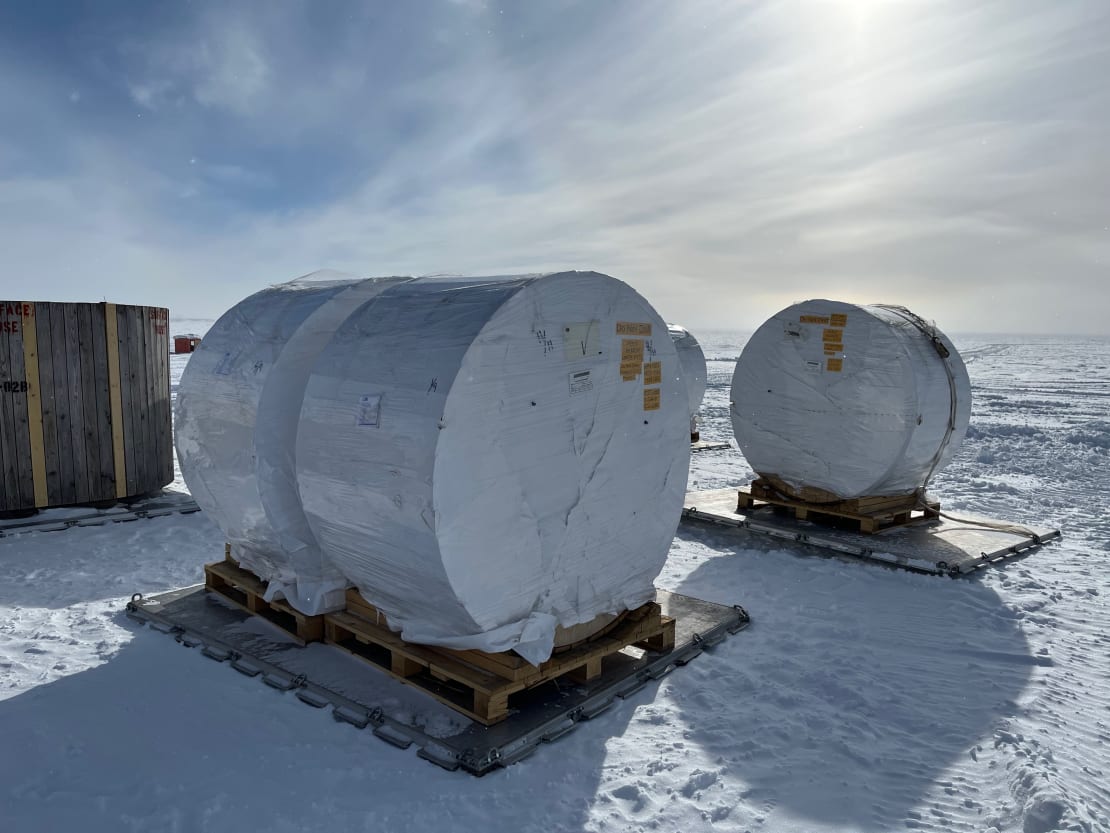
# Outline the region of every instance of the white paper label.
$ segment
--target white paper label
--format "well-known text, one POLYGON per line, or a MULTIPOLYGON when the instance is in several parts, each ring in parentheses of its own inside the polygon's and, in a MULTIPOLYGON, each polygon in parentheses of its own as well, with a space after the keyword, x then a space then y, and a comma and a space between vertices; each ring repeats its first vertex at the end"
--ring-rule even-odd
POLYGON ((214 368, 213 373, 217 375, 229 375, 234 364, 238 358, 238 354, 234 355, 230 352, 225 352, 223 356, 214 368))
POLYGON ((597 358, 600 353, 599 338, 599 322, 595 321, 567 324, 563 326, 564 344, 564 353, 567 361, 578 361, 589 358, 597 358))
POLYGON ((380 422, 380 417, 381 395, 364 395, 360 397, 359 402, 356 425, 361 426, 378 427, 380 422))
POLYGON ((821 363, 814 361, 806 361, 806 369, 810 372, 820 372, 821 368, 821 363))
POLYGON ((593 390, 593 385, 591 379, 591 374, 589 370, 585 370, 568 374, 570 394, 574 395, 587 392, 593 390))

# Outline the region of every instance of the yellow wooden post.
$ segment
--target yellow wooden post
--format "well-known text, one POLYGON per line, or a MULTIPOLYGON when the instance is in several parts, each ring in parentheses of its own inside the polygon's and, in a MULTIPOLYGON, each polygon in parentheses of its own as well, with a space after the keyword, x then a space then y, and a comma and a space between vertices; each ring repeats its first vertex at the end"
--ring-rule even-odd
POLYGON ((106 340, 110 396, 110 400, 116 493, 117 499, 127 496, 126 470, 125 463, 123 417, 116 305, 112 303, 105 303, 106 340))
POLYGON ((48 503, 48 494, 46 473, 42 408, 39 373, 36 316, 35 304, 27 304, 22 323, 25 375, 28 384, 27 399, 28 423, 35 507, 45 507, 48 503))

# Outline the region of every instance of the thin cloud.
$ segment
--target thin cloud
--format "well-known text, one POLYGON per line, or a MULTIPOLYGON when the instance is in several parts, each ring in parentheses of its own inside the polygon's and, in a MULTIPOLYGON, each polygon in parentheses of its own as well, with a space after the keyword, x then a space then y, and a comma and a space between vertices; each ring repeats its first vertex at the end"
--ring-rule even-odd
MULTIPOLYGON (((23 273, 46 276, 20 285, 19 294, 70 298, 78 288, 101 284, 198 315, 213 314, 261 285, 328 266, 362 274, 598 268, 628 279, 666 314, 691 326, 752 327, 789 302, 816 295, 911 304, 950 329, 1107 332, 1109 153, 1101 139, 1110 123, 1108 14, 1096 4, 844 3, 630 3, 484 8, 480 4, 355 8, 353 19, 316 6, 272 6, 251 16, 203 5, 190 24, 131 33, 116 46, 123 67, 99 76, 101 100, 114 85, 144 116, 62 144, 68 166, 0 180, 0 241, 23 273)), ((44 109, 65 136, 87 134, 82 117, 62 107, 44 109)), ((34 153, 27 143, 0 139, 0 162, 34 153)), ((73 89, 64 66, 52 81, 28 84, 73 89)), ((31 79, 30 67, 16 64, 8 78, 31 79)), ((20 104, 24 112, 45 112, 40 102, 20 104)))

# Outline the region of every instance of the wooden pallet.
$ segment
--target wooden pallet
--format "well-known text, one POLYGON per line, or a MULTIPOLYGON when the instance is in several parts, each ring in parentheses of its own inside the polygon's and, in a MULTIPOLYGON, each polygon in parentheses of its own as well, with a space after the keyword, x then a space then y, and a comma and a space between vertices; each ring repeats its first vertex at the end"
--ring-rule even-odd
POLYGON ((322 615, 305 615, 282 600, 265 601, 267 583, 239 565, 226 545, 224 561, 205 565, 205 589, 245 611, 263 617, 303 644, 322 640, 378 667, 403 682, 414 685, 444 703, 488 726, 509 716, 509 696, 551 681, 585 682, 601 675, 603 660, 629 647, 650 651, 668 651, 675 647, 675 619, 663 615, 660 606, 653 602, 624 613, 582 641, 556 650, 550 659, 537 668, 512 651, 491 653, 475 650, 455 650, 407 643, 389 628, 385 615, 352 588, 346 592, 346 610, 322 615))
POLYGON ((265 601, 264 596, 268 584, 252 573, 242 568, 231 558, 229 550, 225 550, 225 561, 205 565, 205 589, 220 596, 241 609, 264 618, 279 627, 301 644, 323 640, 324 634, 324 615, 305 615, 282 600, 265 601))
POLYGON ((756 480, 746 488, 738 490, 737 512, 743 514, 762 505, 793 511, 795 519, 834 525, 846 525, 862 533, 872 534, 887 529, 939 517, 940 503, 927 497, 923 504, 916 495, 862 497, 853 499, 818 503, 808 502, 790 497, 763 480, 756 480))
POLYGON ((554 655, 540 666, 533 666, 513 652, 489 653, 475 650, 459 651, 407 643, 388 628, 381 612, 351 591, 348 595, 348 610, 324 615, 326 641, 384 670, 396 679, 419 688, 449 706, 486 725, 494 724, 510 715, 510 696, 550 681, 584 682, 599 676, 605 659, 631 646, 644 650, 663 651, 673 649, 675 642, 675 619, 662 615, 659 605, 653 602, 632 611, 605 633, 554 655))

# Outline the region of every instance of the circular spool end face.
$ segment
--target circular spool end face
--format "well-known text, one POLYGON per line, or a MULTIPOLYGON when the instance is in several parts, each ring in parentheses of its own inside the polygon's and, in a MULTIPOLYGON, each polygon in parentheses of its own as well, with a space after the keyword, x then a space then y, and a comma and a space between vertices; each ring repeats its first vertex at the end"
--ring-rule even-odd
POLYGON ((565 628, 641 604, 653 596, 652 582, 664 563, 682 507, 689 462, 687 391, 665 323, 644 299, 621 281, 595 273, 564 273, 542 277, 513 296, 496 311, 469 348, 450 393, 436 450, 434 492, 437 536, 446 573, 458 598, 481 628, 491 628, 534 614, 550 614, 565 628))
MULTIPOLYGON (((736 365, 733 378, 731 416, 738 445, 754 470, 806 499, 829 500, 882 494, 888 483, 922 482, 927 472, 910 470, 916 462, 907 463, 906 454, 924 411, 942 409, 946 423, 949 403, 946 383, 943 403, 921 403, 917 378, 923 372, 944 379, 944 368, 935 352, 931 360, 907 345, 926 340, 921 333, 894 326, 867 307, 827 300, 812 300, 792 306, 773 316, 753 334, 736 365)), ((932 451, 939 450, 943 426, 932 451)))
POLYGON ((272 410, 260 413, 259 405, 273 368, 286 344, 308 317, 347 284, 334 281, 323 284, 285 284, 259 291, 235 305, 217 320, 190 356, 180 382, 176 405, 175 438, 181 472, 195 500, 233 542, 257 545, 259 551, 281 547, 267 519, 260 499, 255 438, 259 422, 298 418, 299 403, 289 406, 287 414, 272 410))

